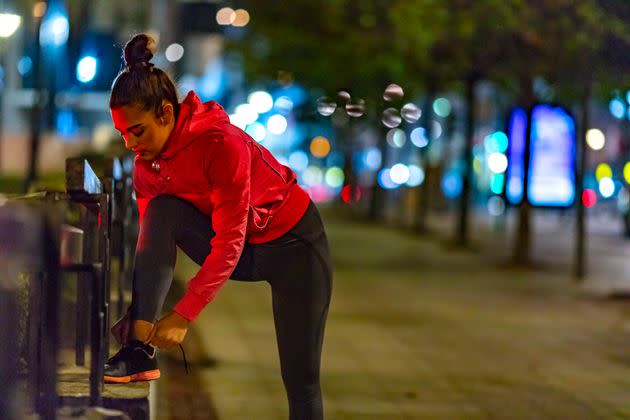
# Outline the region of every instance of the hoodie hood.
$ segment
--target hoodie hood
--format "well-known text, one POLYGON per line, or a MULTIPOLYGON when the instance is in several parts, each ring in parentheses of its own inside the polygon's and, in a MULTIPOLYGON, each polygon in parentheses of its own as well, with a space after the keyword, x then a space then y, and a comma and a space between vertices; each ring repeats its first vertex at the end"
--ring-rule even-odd
POLYGON ((161 158, 168 158, 176 154, 181 150, 185 148, 203 135, 213 132, 220 132, 219 126, 229 122, 229 117, 221 105, 214 101, 202 102, 194 91, 190 91, 185 98, 180 104, 180 109, 176 124, 168 138, 164 149, 160 155, 161 158))

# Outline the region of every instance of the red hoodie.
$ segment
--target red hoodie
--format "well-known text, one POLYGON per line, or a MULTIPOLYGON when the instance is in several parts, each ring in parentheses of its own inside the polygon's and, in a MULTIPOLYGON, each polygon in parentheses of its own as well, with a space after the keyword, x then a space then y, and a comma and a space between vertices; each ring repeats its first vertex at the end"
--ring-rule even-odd
POLYGON ((191 203, 202 212, 210 217, 216 234, 211 240, 212 249, 196 275, 190 280, 187 291, 173 310, 192 322, 231 275, 241 255, 245 242, 253 244, 268 242, 281 236, 295 226, 308 207, 310 197, 297 183, 295 173, 288 167, 280 164, 271 153, 243 131, 229 122, 228 116, 220 105, 213 101, 203 103, 192 90, 182 103, 175 127, 169 137, 161 154, 153 161, 145 161, 136 157, 134 167, 134 185, 141 221, 150 198, 164 194, 175 195, 191 203))

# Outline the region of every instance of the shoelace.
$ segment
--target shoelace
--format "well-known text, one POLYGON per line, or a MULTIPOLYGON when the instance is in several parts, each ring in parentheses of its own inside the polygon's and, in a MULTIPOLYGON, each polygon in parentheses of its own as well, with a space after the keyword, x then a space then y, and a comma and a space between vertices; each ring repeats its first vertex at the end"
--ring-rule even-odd
POLYGON ((180 344, 179 343, 179 347, 181 351, 184 363, 185 369, 187 376, 189 373, 189 371, 187 362, 183 346, 180 344))

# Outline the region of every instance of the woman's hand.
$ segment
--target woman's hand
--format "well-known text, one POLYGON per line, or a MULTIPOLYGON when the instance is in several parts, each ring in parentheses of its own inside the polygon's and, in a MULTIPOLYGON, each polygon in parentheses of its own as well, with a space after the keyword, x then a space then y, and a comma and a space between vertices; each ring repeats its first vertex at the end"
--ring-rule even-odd
POLYGON ((127 344, 131 330, 131 318, 128 309, 127 312, 111 327, 111 332, 114 337, 119 344, 123 345, 127 344))
POLYGON ((144 342, 161 348, 168 348, 182 343, 187 332, 189 321, 177 313, 176 312, 172 312, 158 321, 154 326, 150 333, 148 339, 144 342))

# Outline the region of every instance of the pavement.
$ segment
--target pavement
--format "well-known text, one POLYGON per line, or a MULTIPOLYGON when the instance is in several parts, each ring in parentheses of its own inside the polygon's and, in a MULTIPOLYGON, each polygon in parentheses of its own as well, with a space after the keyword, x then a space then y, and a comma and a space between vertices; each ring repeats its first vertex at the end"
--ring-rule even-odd
MULTIPOLYGON (((322 382, 326 419, 630 419, 630 302, 609 297, 630 289, 630 273, 627 268, 630 245, 615 228, 613 218, 591 219, 588 240, 589 260, 587 276, 580 284, 571 277, 573 249, 572 219, 563 214, 535 214, 533 266, 520 269, 509 264, 513 217, 500 221, 476 213, 471 228, 472 248, 462 249, 451 247, 449 239, 454 228, 452 212, 433 213, 428 221, 431 233, 419 236, 396 224, 377 226, 323 208, 334 264, 334 287, 322 358, 322 382)), ((167 353, 168 366, 157 384, 153 417, 157 419, 287 419, 288 411, 280 374, 272 317, 269 285, 264 282, 249 283, 229 281, 192 327, 185 343, 192 374, 185 376, 180 353, 167 353)), ((181 253, 177 265, 177 278, 188 279, 196 272, 196 266, 181 253)))

